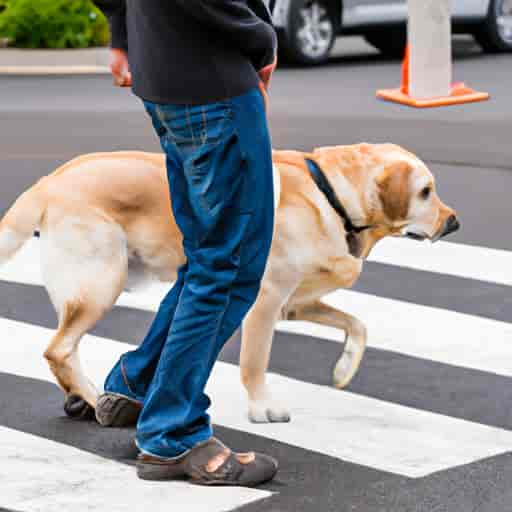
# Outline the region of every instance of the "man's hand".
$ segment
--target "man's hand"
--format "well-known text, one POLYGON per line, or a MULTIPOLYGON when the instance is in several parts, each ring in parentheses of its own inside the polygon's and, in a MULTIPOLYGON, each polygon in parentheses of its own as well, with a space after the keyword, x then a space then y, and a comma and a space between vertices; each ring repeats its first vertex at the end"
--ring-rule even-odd
POLYGON ((268 112, 268 106, 269 102, 268 91, 273 73, 277 65, 277 56, 272 63, 268 65, 261 69, 258 73, 260 80, 260 90, 263 96, 265 103, 265 107, 268 112))
POLYGON ((268 90, 273 73, 275 71, 277 64, 277 57, 275 57, 274 61, 257 72, 260 78, 260 79, 263 83, 264 87, 268 90))
POLYGON ((127 54, 124 50, 120 49, 113 48, 110 52, 110 67, 112 75, 114 80, 114 84, 121 87, 128 87, 132 85, 132 76, 129 67, 127 54))

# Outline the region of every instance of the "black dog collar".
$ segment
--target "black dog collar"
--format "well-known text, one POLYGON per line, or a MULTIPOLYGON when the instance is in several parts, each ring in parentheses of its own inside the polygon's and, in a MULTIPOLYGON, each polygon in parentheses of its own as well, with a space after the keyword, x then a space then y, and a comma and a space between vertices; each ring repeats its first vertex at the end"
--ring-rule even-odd
POLYGON ((341 203, 324 173, 318 164, 313 160, 306 158, 305 160, 309 171, 312 178, 318 187, 325 196, 330 205, 337 213, 342 220, 346 233, 346 237, 350 252, 355 257, 360 257, 360 244, 356 235, 372 226, 355 226, 349 216, 347 212, 341 203))

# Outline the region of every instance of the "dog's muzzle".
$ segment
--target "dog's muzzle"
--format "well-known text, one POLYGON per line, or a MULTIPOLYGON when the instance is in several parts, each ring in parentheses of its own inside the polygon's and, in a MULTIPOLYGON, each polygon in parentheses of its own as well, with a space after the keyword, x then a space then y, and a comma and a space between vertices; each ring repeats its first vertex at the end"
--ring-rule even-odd
POLYGON ((455 232, 460 229, 460 223, 458 219, 455 215, 451 215, 451 216, 447 218, 444 224, 440 230, 431 241, 434 242, 455 232))
POLYGON ((440 237, 444 237, 459 230, 460 228, 460 223, 456 216, 455 215, 451 215, 445 222, 445 223, 441 231, 440 237))
POLYGON ((460 223, 455 215, 451 215, 444 223, 440 230, 432 237, 429 237, 426 233, 422 232, 406 231, 404 234, 405 237, 415 240, 420 241, 426 240, 430 238, 431 242, 436 242, 441 238, 446 236, 456 231, 460 228, 460 223))

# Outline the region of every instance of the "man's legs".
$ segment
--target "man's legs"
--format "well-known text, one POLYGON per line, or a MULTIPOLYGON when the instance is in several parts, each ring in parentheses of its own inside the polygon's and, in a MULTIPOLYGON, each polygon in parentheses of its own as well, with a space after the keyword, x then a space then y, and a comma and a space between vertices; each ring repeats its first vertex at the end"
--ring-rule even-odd
MULTIPOLYGON (((207 411, 210 402, 203 391, 212 367, 223 345, 236 329, 256 298, 271 242, 274 210, 271 154, 262 99, 258 90, 247 94, 216 105, 177 109, 171 106, 155 106, 153 118, 157 131, 169 146, 166 151, 176 148, 182 158, 182 165, 169 166, 169 174, 183 170, 189 203, 194 212, 175 211, 176 220, 185 234, 194 236, 184 248, 189 262, 175 288, 169 293, 170 301, 164 300, 150 332, 140 349, 124 356, 107 381, 106 389, 122 393, 121 388, 128 380, 132 395, 145 402, 138 426, 137 441, 142 451, 164 457, 173 457, 212 436, 207 411), (171 325, 167 337, 163 340, 166 325, 171 325), (148 389, 148 384, 154 371, 154 377, 148 389)), ((174 208, 175 192, 170 182, 174 208)))
POLYGON ((136 440, 141 451, 161 457, 175 457, 210 438, 212 434, 207 408, 211 405, 204 389, 214 363, 223 345, 240 324, 244 316, 256 299, 272 240, 274 208, 271 152, 262 99, 258 90, 230 100, 217 111, 212 105, 205 111, 197 106, 186 111, 187 123, 183 123, 182 115, 163 110, 159 114, 168 124, 183 158, 183 166, 189 189, 189 196, 196 215, 195 246, 185 248, 188 264, 183 287, 168 336, 164 346, 138 422, 136 440), (190 137, 196 141, 191 148, 188 142, 190 137))

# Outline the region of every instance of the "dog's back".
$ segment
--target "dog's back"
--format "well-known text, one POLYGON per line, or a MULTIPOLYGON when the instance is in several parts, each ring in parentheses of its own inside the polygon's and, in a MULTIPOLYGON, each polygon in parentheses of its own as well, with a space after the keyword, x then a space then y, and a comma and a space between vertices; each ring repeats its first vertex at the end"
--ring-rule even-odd
POLYGON ((122 221, 127 225, 127 210, 137 211, 138 216, 144 208, 160 208, 172 218, 166 182, 164 161, 162 155, 138 152, 120 152, 88 154, 71 160, 40 180, 20 196, 0 221, 0 264, 7 262, 37 230, 43 229, 51 210, 63 210, 67 207, 70 213, 80 215, 80 211, 92 208, 109 216, 116 222, 122 221))

